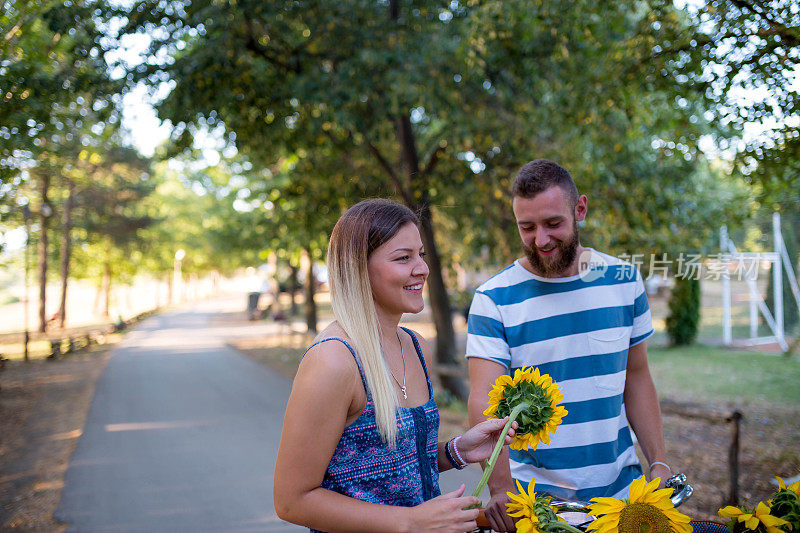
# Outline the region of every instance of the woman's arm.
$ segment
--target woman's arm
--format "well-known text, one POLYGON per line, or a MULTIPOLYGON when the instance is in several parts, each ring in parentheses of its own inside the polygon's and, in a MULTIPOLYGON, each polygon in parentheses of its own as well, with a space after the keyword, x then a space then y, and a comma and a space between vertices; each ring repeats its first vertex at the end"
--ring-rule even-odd
MULTIPOLYGON (((454 467, 447 456, 446 448, 449 444, 449 451, 457 463, 462 459, 467 463, 476 463, 489 458, 497 441, 499 434, 508 418, 500 420, 492 419, 475 425, 459 438, 455 446, 457 453, 452 443, 444 441, 438 443, 437 459, 439 471, 444 472, 454 467)), ((415 332, 416 337, 420 345, 428 370, 431 375, 434 371, 432 353, 430 347, 423 337, 415 332)), ((506 444, 510 444, 518 424, 514 422, 508 436, 506 438, 506 444)))
POLYGON ((367 503, 321 488, 325 472, 346 424, 351 405, 357 394, 363 387, 355 362, 346 347, 337 342, 328 342, 312 348, 303 360, 294 381, 291 395, 287 406, 276 464, 274 486, 274 501, 276 512, 281 519, 324 531, 347 531, 358 532, 430 530, 464 532, 474 529, 477 510, 463 510, 478 501, 471 497, 462 497, 463 489, 442 496, 414 508, 397 507, 367 503))

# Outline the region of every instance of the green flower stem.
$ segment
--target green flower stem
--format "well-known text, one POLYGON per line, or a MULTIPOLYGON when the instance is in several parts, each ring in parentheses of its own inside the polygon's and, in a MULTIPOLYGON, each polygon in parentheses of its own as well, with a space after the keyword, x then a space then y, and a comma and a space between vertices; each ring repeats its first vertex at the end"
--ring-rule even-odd
POLYGON ((512 424, 521 411, 530 406, 526 403, 522 402, 514 407, 509 416, 509 419, 504 427, 491 456, 487 462, 482 476, 479 483, 473 493, 474 497, 479 498, 479 497, 491 474, 501 450, 505 443, 505 439, 510 429, 512 424))
POLYGON ((560 531, 572 533, 583 533, 582 531, 568 524, 561 522, 551 522, 547 527, 547 532, 555 532, 560 531))

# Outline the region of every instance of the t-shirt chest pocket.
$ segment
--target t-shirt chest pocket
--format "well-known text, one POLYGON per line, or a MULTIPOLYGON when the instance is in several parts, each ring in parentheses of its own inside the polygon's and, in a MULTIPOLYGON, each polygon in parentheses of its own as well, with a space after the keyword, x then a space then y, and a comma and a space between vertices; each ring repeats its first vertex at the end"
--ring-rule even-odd
POLYGON ((625 380, 624 370, 627 363, 627 351, 629 347, 629 343, 631 328, 627 327, 615 328, 595 331, 587 333, 587 340, 591 355, 592 373, 595 385, 600 389, 610 391, 618 394, 624 390, 625 380))

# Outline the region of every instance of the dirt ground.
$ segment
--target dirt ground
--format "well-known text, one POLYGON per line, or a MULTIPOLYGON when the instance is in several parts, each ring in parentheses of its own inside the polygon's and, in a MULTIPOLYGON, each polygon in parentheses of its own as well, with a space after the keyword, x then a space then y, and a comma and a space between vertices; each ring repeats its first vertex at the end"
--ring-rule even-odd
POLYGON ((0 531, 60 532, 66 528, 52 518, 58 504, 69 459, 81 434, 93 394, 96 380, 101 374, 109 355, 109 344, 94 346, 85 352, 64 357, 53 361, 42 359, 27 362, 8 362, 0 375, 0 531))
MULTIPOLYGON (((663 419, 667 453, 673 468, 686 474, 695 491, 691 499, 680 510, 695 519, 719 520, 716 511, 724 505, 729 492, 729 453, 733 432, 733 424, 723 422, 734 410, 730 405, 706 405, 703 410, 718 413, 718 423, 694 417, 663 414, 663 419)), ((797 475, 800 470, 800 447, 797 443, 800 436, 800 425, 797 418, 797 409, 774 405, 738 406, 741 413, 739 468, 738 493, 740 503, 755 504, 771 497, 776 487, 773 483, 775 475, 787 478, 797 475)))
MULTIPOLYGON (((26 364, 18 362, 8 363, 0 375, 0 531, 62 532, 66 527, 53 521, 52 515, 58 503, 68 462, 83 427, 97 380, 108 358, 108 344, 82 354, 73 354, 55 361, 37 360, 26 364)), ((663 416, 668 455, 674 469, 686 473, 696 493, 681 510, 696 519, 714 519, 728 491, 728 452, 731 441, 732 426, 721 421, 734 409, 729 405, 704 406, 704 410, 717 413, 720 423, 715 423, 696 417, 667 414, 663 416)), ((769 497, 774 488, 771 481, 776 474, 786 477, 795 476, 800 468, 800 427, 797 409, 773 405, 739 406, 742 411, 739 493, 741 500, 752 503, 769 497)), ((235 348, 291 379, 308 340, 305 335, 293 334, 238 341, 235 348)), ((441 436, 445 438, 461 433, 466 427, 465 407, 456 403, 442 408, 441 436)))

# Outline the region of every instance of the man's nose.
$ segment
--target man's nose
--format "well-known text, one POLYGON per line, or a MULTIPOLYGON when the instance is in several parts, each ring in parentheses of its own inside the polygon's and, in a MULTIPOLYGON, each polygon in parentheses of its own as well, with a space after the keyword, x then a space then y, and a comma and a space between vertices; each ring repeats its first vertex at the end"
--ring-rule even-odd
POLYGON ((537 228, 534 237, 534 245, 540 248, 544 247, 549 244, 551 239, 549 233, 543 228, 537 228))

